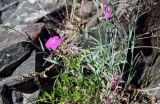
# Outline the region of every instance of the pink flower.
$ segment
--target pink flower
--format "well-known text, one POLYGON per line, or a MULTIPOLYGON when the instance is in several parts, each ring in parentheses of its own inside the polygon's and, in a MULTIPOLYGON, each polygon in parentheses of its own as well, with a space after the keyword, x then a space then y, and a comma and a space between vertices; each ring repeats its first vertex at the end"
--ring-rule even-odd
POLYGON ((118 75, 116 75, 114 79, 111 83, 111 89, 115 90, 114 89, 118 86, 118 84, 122 82, 122 77, 118 75))
POLYGON ((106 21, 107 21, 111 19, 111 13, 109 8, 107 4, 104 6, 105 16, 106 21))
POLYGON ((54 50, 56 50, 58 46, 60 46, 62 42, 61 38, 58 36, 53 36, 55 37, 50 37, 47 41, 45 45, 46 47, 46 48, 54 50))

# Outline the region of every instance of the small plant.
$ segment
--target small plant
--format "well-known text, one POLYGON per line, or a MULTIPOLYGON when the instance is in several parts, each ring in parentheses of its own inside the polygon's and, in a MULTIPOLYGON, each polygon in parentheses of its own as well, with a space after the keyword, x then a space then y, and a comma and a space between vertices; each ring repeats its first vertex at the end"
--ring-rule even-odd
MULTIPOLYGON (((101 104, 99 103, 106 104, 119 103, 122 99, 122 94, 117 93, 117 89, 124 83, 126 89, 130 84, 130 82, 133 77, 135 72, 133 71, 134 67, 134 59, 132 55, 132 59, 129 70, 128 68, 128 72, 130 72, 129 77, 127 82, 123 81, 123 76, 126 72, 124 70, 125 65, 128 64, 127 59, 127 54, 129 47, 130 42, 131 44, 131 51, 133 55, 134 46, 135 30, 131 25, 129 28, 129 35, 123 34, 121 28, 118 27, 116 21, 116 17, 112 8, 112 4, 107 4, 103 6, 98 0, 93 0, 94 4, 98 6, 101 5, 103 11, 105 16, 100 19, 99 23, 94 29, 85 27, 85 30, 82 30, 82 35, 86 35, 88 44, 87 42, 88 47, 84 49, 73 44, 69 36, 69 39, 62 39, 58 36, 52 37, 48 40, 46 44, 46 48, 51 49, 51 51, 56 50, 55 56, 56 58, 51 59, 50 62, 59 63, 60 61, 64 64, 59 64, 65 68, 64 72, 60 73, 56 77, 54 89, 53 93, 49 96, 45 91, 44 94, 37 102, 43 102, 43 98, 44 100, 45 103, 47 98, 47 104, 101 104), (89 35, 88 32, 93 32, 91 31, 96 31, 93 36, 89 35), (92 43, 92 47, 88 46, 92 43)), ((73 37, 76 38, 75 34, 73 37)), ((99 10, 97 6, 97 11, 99 10)), ((137 16, 134 17, 137 19, 137 16)), ((81 33, 76 33, 79 34, 81 33)))

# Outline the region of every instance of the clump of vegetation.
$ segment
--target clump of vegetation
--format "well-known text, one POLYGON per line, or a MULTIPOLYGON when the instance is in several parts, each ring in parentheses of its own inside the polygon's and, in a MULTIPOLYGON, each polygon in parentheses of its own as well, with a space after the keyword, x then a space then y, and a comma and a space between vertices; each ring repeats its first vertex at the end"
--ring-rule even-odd
MULTIPOLYGON (((50 42, 53 44, 45 43, 48 44, 46 48, 52 52, 49 59, 46 60, 56 66, 61 66, 64 70, 59 72, 58 76, 54 76, 55 80, 54 85, 54 91, 50 94, 45 91, 44 92, 41 97, 37 98, 37 103, 58 104, 118 104, 123 103, 125 104, 130 103, 134 103, 139 102, 147 104, 150 100, 147 95, 143 94, 131 85, 130 82, 135 75, 134 66, 138 57, 134 58, 133 55, 134 47, 135 31, 135 27, 133 25, 133 21, 135 25, 139 15, 140 14, 136 14, 131 18, 132 23, 129 24, 128 33, 127 35, 121 31, 123 31, 118 25, 117 19, 113 7, 110 2, 103 6, 103 4, 97 0, 93 0, 93 1, 97 7, 97 11, 103 11, 104 15, 98 19, 99 23, 94 27, 89 29, 87 26, 83 27, 82 31, 76 30, 76 34, 71 37, 65 38, 61 33, 57 40, 54 40, 55 36, 52 36, 50 42), (80 43, 75 43, 75 39, 82 34, 85 37, 83 42, 87 43, 85 48, 79 47, 80 43), (129 64, 130 66, 128 70, 129 74, 127 80, 123 80, 123 75, 126 73, 124 69, 126 64, 129 64), (131 58, 131 63, 128 63, 127 56, 128 50, 131 50, 132 55, 131 58), (90 33, 94 32, 94 36, 89 34, 90 33), (141 99, 142 97, 146 98, 145 100, 141 99), (49 46, 48 45, 53 45, 53 47, 49 46), (131 49, 129 47, 131 43, 131 49), (98 7, 101 6, 101 8, 98 7)), ((67 18, 70 19, 74 17, 70 16, 67 18)))

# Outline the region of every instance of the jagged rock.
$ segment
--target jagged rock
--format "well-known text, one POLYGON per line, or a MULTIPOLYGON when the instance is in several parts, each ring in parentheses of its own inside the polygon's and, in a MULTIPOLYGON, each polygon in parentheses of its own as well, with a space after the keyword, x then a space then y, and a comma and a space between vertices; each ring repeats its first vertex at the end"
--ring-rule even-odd
MULTIPOLYGON (((156 11, 160 9, 160 2, 153 2, 154 0, 152 2, 152 4, 148 4, 149 8, 150 7, 149 11, 140 17, 138 22, 138 26, 137 33, 140 34, 144 34, 143 37, 137 36, 138 38, 142 38, 141 41, 142 43, 138 45, 141 46, 149 46, 145 48, 141 48, 139 51, 143 52, 143 62, 139 62, 145 64, 140 67, 136 69, 139 70, 141 70, 139 74, 141 74, 141 76, 139 78, 141 78, 141 82, 140 79, 139 80, 139 82, 148 83, 146 84, 150 87, 157 87, 160 83, 160 79, 159 72, 160 74, 159 64, 160 56, 159 58, 160 50, 156 48, 153 47, 159 47, 160 45, 159 40, 160 42, 160 39, 158 35, 160 34, 160 20, 159 22, 160 16, 160 11, 156 11)), ((150 3, 149 1, 148 3, 150 3)))
POLYGON ((37 52, 33 51, 29 58, 26 60, 20 65, 19 65, 13 73, 12 75, 13 77, 16 76, 24 76, 29 74, 33 72, 35 72, 36 66, 36 53, 37 52))
MULTIPOLYGON (((42 23, 34 23, 36 24, 22 25, 18 25, 14 27, 16 28, 11 29, 1 28, 0 41, 0 78, 2 79, 0 85, 1 93, 0 97, 1 101, 0 104, 14 104, 12 100, 12 91, 20 91, 24 93, 28 93, 31 94, 38 90, 38 87, 34 80, 34 78, 25 77, 23 76, 28 76, 31 72, 35 72, 35 59, 36 61, 35 54, 35 50, 32 54, 33 49, 33 45, 31 44, 29 39, 32 39, 32 41, 35 41, 43 28, 44 28, 44 24, 42 23), (26 32, 27 34, 24 33, 26 32), (28 37, 27 35, 28 33, 28 37)), ((19 99, 21 98, 16 98, 19 99)))
POLYGON ((34 41, 35 39, 41 31, 43 29, 44 25, 40 23, 36 24, 28 25, 29 26, 28 28, 25 24, 24 28, 23 26, 19 26, 18 30, 17 31, 13 30, 9 31, 2 29, 0 36, 1 37, 0 44, 0 78, 10 76, 16 68, 19 65, 29 56, 33 49, 31 44, 32 43, 26 42, 30 40, 28 40, 28 36, 34 41), (28 35, 24 34, 25 31, 28 35))
MULTIPOLYGON (((10 77, 4 78, 2 79, 0 85, 1 86, 5 85, 4 84, 8 86, 15 86, 20 87, 17 85, 20 85, 22 87, 26 87, 28 88, 23 88, 23 91, 26 92, 28 92, 24 90, 27 89, 29 89, 29 86, 24 86, 26 85, 22 86, 21 82, 22 83, 29 81, 32 82, 28 85, 30 85, 34 84, 34 82, 33 78, 29 78, 29 76, 33 71, 34 73, 36 68, 34 67, 36 66, 35 63, 36 65, 35 58, 36 60, 35 55, 35 51, 33 51, 29 58, 25 60, 22 64, 17 67, 15 71, 13 71, 12 75, 8 76, 10 77)), ((14 89, 19 90, 18 88, 14 87, 14 89)), ((21 88, 20 90, 22 90, 21 88)), ((16 63, 17 65, 17 62, 16 63)), ((36 86, 35 87, 36 89, 36 86)))
POLYGON ((64 1, 54 0, 41 0, 37 1, 37 0, 35 2, 31 2, 28 0, 23 0, 15 2, 12 0, 8 0, 8 2, 2 2, 3 7, 2 8, 0 11, 2 11, 1 20, 1 22, 5 25, 13 26, 21 24, 27 24, 36 22, 37 20, 45 16, 61 6, 63 1, 63 5, 64 3, 64 1), (8 5, 11 4, 13 5, 8 5), (5 7, 6 5, 6 9, 5 7))
MULTIPOLYGON (((30 57, 26 60, 20 65, 17 67, 15 71, 13 71, 13 74, 6 78, 4 78, 2 79, 0 84, 1 94, 0 99, 2 99, 0 103, 1 104, 1 102, 6 102, 3 104, 7 104, 8 101, 8 104, 22 104, 23 101, 23 104, 29 104, 26 102, 30 102, 35 101, 36 98, 38 97, 39 93, 37 93, 39 88, 34 79, 34 78, 30 77, 30 74, 33 72, 35 72, 35 65, 36 67, 35 58, 36 60, 35 55, 36 57, 35 51, 33 51, 30 57), (8 90, 5 90, 6 89, 8 90)), ((17 61, 15 64, 17 65, 17 61)), ((4 71, 8 72, 7 70, 4 71)), ((20 47, 19 49, 21 49, 20 47)))
POLYGON ((4 48, 6 48, 10 46, 18 43, 24 41, 28 41, 29 39, 29 37, 33 40, 35 40, 38 35, 44 27, 44 24, 42 23, 37 23, 33 24, 34 23, 27 25, 18 25, 12 28, 13 27, 8 27, 0 26, 0 51, 4 48), (29 36, 28 38, 27 33, 29 36))
POLYGON ((12 94, 12 96, 13 104, 21 104, 24 98, 23 97, 22 93, 21 92, 17 92, 13 91, 12 94))
POLYGON ((83 1, 81 5, 81 9, 80 7, 77 11, 77 15, 80 17, 85 18, 89 18, 93 16, 96 12, 97 9, 95 5, 92 1, 83 1))
POLYGON ((37 99, 37 98, 39 95, 40 90, 35 91, 31 93, 24 93, 16 91, 11 90, 8 86, 4 85, 5 86, 0 87, 0 95, 1 93, 0 100, 0 104, 37 104, 35 103, 37 99))
POLYGON ((10 90, 7 86, 3 85, 5 86, 1 86, 0 89, 0 95, 1 93, 0 100, 1 98, 0 104, 13 104, 12 100, 12 96, 11 93, 12 95, 12 90, 10 90))
POLYGON ((27 42, 22 42, 17 44, 16 44, 4 49, 1 51, 0 52, 0 78, 7 77, 11 75, 16 68, 17 67, 26 59, 31 52, 32 50, 31 44, 27 42))
POLYGON ((140 13, 145 13, 140 17, 139 17, 137 22, 136 37, 135 46, 137 47, 141 47, 143 48, 135 49, 134 50, 134 55, 139 54, 137 53, 142 53, 140 59, 141 60, 137 60, 138 63, 136 64, 134 69, 136 70, 135 76, 133 78, 131 82, 137 85, 138 84, 144 86, 142 87, 147 87, 146 90, 147 94, 156 96, 157 98, 157 103, 159 104, 160 102, 160 98, 159 94, 160 90, 159 91, 160 81, 160 74, 159 76, 160 71, 159 66, 160 68, 160 55, 159 57, 160 52, 159 48, 160 44, 160 39, 158 35, 160 34, 160 20, 160 11, 158 11, 160 8, 160 2, 156 0, 150 0, 152 1, 144 0, 143 2, 144 4, 142 5, 140 13), (146 47, 143 47, 144 46, 146 47))
POLYGON ((16 104, 36 104, 36 101, 39 94, 39 90, 36 91, 30 94, 23 93, 14 91, 13 90, 12 95, 13 103, 16 104))
POLYGON ((145 92, 149 95, 151 96, 155 96, 157 101, 157 103, 155 104, 160 104, 160 93, 159 95, 160 91, 160 86, 156 86, 158 87, 149 87, 143 90, 145 92))

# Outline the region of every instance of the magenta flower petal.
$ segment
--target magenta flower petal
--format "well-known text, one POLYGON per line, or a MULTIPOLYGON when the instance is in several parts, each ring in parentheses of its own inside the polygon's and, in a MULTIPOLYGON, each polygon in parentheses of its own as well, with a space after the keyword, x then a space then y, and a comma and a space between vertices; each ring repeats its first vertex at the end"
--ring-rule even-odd
POLYGON ((105 16, 106 21, 107 21, 111 19, 111 13, 109 8, 107 4, 104 6, 105 16))
POLYGON ((57 46, 60 46, 62 42, 61 38, 58 36, 53 36, 55 37, 50 37, 47 41, 45 45, 46 47, 46 48, 50 49, 55 50, 59 47, 57 46))

